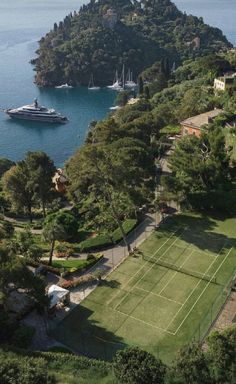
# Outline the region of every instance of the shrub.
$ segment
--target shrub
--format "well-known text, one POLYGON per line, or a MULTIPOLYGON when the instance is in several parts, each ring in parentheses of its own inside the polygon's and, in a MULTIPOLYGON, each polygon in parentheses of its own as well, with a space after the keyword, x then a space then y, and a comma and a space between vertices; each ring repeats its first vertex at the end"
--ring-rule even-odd
POLYGON ((20 327, 16 329, 13 335, 11 341, 14 346, 24 349, 27 349, 30 345, 35 332, 35 328, 30 326, 22 325, 20 327))
POLYGON ((66 289, 71 289, 73 286, 73 280, 65 280, 67 281, 63 281, 62 283, 59 283, 60 287, 66 289))
POLYGON ((27 252, 26 253, 26 257, 30 257, 28 258, 38 261, 40 260, 44 252, 42 248, 35 244, 32 244, 29 248, 27 252))
POLYGON ((93 254, 88 254, 87 257, 87 261, 93 261, 97 260, 96 256, 93 254))
POLYGON ((60 243, 56 245, 54 254, 55 252, 56 257, 61 258, 66 258, 70 257, 73 253, 73 249, 71 247, 69 243, 60 243))
POLYGON ((119 351, 116 355, 114 361, 114 368, 115 374, 120 383, 127 384, 164 384, 166 369, 165 365, 159 360, 149 353, 145 351, 143 351, 136 347, 132 348, 128 348, 123 351, 119 351))
POLYGON ((235 191, 213 191, 208 193, 202 192, 197 193, 189 194, 187 198, 188 202, 193 209, 206 211, 216 211, 225 214, 232 215, 236 215, 236 195, 235 191))
POLYGON ((5 221, 2 226, 4 231, 5 231, 6 234, 9 238, 13 236, 14 232, 14 227, 12 223, 5 221))
MULTIPOLYGON (((97 237, 86 239, 88 240, 82 241, 79 245, 81 251, 85 251, 101 249, 109 246, 113 244, 113 243, 117 243, 122 240, 122 234, 119 228, 117 228, 112 234, 111 236, 113 240, 114 241, 112 242, 111 238, 104 234, 96 236, 97 237)), ((133 230, 137 223, 137 219, 127 219, 123 224, 123 228, 126 235, 133 230)))
POLYGON ((55 384, 56 382, 55 378, 49 374, 45 360, 42 358, 23 357, 18 355, 14 355, 9 353, 0 352, 0 380, 1 384, 32 384, 30 383, 39 384, 55 384))
POLYGON ((78 228, 78 224, 76 219, 73 214, 69 211, 58 211, 60 212, 48 215, 45 221, 45 225, 50 222, 54 220, 56 220, 56 224, 57 223, 62 226, 66 234, 66 238, 70 240, 76 238, 78 228))
MULTIPOLYGON (((135 219, 127 219, 123 224, 123 228, 126 235, 132 231, 137 224, 137 220, 135 219)), ((120 229, 118 227, 113 233, 113 235, 112 235, 115 242, 118 242, 122 240, 122 234, 120 229)))
POLYGON ((72 280, 63 281, 62 283, 59 283, 60 286, 65 289, 71 289, 87 283, 96 281, 97 280, 93 275, 89 274, 82 276, 76 279, 72 280))
POLYGON ((73 355, 73 352, 72 352, 68 349, 66 347, 60 346, 55 346, 53 347, 52 347, 47 350, 48 352, 59 353, 64 353, 68 354, 73 355))

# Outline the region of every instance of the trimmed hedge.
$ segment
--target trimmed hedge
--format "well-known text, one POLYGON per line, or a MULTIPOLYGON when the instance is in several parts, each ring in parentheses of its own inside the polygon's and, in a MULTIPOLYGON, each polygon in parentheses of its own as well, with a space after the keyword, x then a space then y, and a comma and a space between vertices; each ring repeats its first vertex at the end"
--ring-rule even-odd
MULTIPOLYGON (((93 238, 90 238, 86 240, 79 243, 79 247, 80 251, 87 251, 98 250, 109 246, 113 244, 111 238, 106 235, 101 234, 93 238)), ((137 220, 135 219, 128 219, 123 223, 123 227, 126 235, 130 233, 135 227, 137 224, 137 220)), ((114 241, 114 243, 118 243, 119 242, 123 239, 122 236, 121 232, 119 228, 118 228, 112 233, 112 237, 114 241)))
POLYGON ((197 193, 189 194, 187 200, 190 205, 192 209, 209 212, 210 211, 222 213, 222 214, 226 214, 231 216, 236 214, 236 190, 225 191, 219 190, 221 191, 212 191, 207 193, 201 192, 197 193))

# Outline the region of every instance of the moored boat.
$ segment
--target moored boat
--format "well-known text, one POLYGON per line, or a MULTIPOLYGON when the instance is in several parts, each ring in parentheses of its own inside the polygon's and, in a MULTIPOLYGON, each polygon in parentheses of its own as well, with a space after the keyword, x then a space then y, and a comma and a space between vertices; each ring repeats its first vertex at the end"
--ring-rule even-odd
POLYGON ((92 73, 89 83, 88 88, 88 90, 99 90, 102 89, 98 86, 95 86, 94 82, 94 78, 92 73))
POLYGON ((115 78, 112 85, 106 87, 109 89, 116 91, 120 91, 124 88, 121 85, 119 78, 118 71, 116 71, 115 78))
POLYGON ((57 89, 69 89, 74 88, 72 86, 66 83, 55 87, 57 89))
POLYGON ((127 79, 125 83, 125 87, 135 89, 133 88, 137 87, 137 85, 133 80, 133 74, 130 70, 129 68, 127 79))
POLYGON ((18 119, 33 121, 43 122, 54 123, 60 123, 62 124, 68 122, 68 118, 64 116, 59 113, 58 113, 53 109, 49 109, 43 106, 39 106, 37 99, 35 99, 33 104, 23 106, 18 108, 5 110, 5 111, 11 118, 18 119))

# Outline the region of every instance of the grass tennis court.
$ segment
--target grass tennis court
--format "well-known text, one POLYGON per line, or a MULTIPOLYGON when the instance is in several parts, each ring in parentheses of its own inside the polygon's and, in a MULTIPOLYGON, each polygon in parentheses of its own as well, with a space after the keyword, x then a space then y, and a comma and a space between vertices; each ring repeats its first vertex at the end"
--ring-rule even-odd
POLYGON ((131 345, 136 345, 151 352, 168 362, 172 359, 179 347, 193 339, 199 340, 204 336, 226 298, 226 288, 236 273, 236 250, 234 246, 236 238, 236 219, 219 219, 190 215, 180 215, 175 217, 152 234, 141 246, 139 254, 128 258, 80 305, 72 311, 70 315, 61 322, 54 331, 54 336, 65 344, 78 351, 96 358, 111 359, 116 350, 131 345))

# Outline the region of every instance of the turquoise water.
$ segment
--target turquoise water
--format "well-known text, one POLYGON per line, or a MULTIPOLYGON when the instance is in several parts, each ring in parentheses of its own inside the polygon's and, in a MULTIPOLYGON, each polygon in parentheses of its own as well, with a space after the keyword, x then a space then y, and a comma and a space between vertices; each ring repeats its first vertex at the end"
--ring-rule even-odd
POLYGON ((53 25, 55 21, 60 21, 67 14, 80 6, 84 1, 72 0, 39 0, 0 0, 0 108, 15 107, 30 103, 37 97, 40 103, 46 106, 54 108, 69 118, 69 123, 65 125, 55 125, 21 121, 8 118, 4 113, 0 113, 0 155, 15 160, 21 159, 27 150, 42 150, 48 153, 54 160, 57 165, 61 165, 83 143, 90 120, 101 119, 109 112, 109 107, 113 105, 115 93, 106 89, 99 91, 88 91, 86 87, 68 90, 57 89, 39 89, 33 82, 34 74, 32 66, 29 64, 29 60, 34 57, 34 53, 37 47, 37 42, 53 25))
MULTIPOLYGON (((79 8, 84 1, 75 0, 0 0, 0 108, 16 107, 29 103, 36 97, 46 106, 55 108, 70 119, 69 124, 56 126, 45 124, 10 120, 4 113, 0 113, 0 155, 15 160, 21 159, 27 150, 42 150, 46 152, 53 158, 57 165, 61 165, 83 142, 86 135, 88 125, 91 120, 103 118, 109 111, 109 107, 113 105, 115 95, 112 91, 104 90, 91 92, 84 88, 67 90, 45 89, 39 89, 33 82, 34 74, 33 69, 29 62, 37 48, 37 40, 47 32, 53 25, 55 21, 59 21, 72 11, 79 8)), ((205 21, 223 29, 228 38, 236 45, 236 36, 234 28, 234 21, 236 17, 236 5, 235 0, 176 0, 176 4, 183 10, 204 17, 205 21)))

